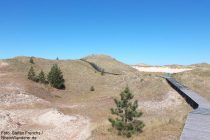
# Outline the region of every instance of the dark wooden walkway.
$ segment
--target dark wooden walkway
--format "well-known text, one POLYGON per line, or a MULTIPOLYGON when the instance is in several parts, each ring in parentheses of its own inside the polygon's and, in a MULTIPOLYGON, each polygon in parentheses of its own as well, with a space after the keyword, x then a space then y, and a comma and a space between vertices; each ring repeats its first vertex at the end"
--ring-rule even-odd
POLYGON ((210 102, 208 101, 204 98, 200 96, 196 93, 191 90, 187 87, 178 82, 173 78, 169 77, 164 77, 168 82, 179 94, 183 96, 188 103, 195 109, 193 112, 189 113, 183 130, 180 140, 210 140, 210 102))

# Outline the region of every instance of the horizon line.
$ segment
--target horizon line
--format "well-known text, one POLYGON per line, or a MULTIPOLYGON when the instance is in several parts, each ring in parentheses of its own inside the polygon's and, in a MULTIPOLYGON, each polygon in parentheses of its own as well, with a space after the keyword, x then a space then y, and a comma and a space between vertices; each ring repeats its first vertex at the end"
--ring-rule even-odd
POLYGON ((174 65, 189 66, 199 64, 206 64, 210 65, 208 62, 198 62, 187 64, 172 63, 168 64, 162 64, 164 65, 158 64, 150 64, 141 62, 139 63, 133 64, 129 64, 118 59, 117 59, 114 57, 110 55, 104 54, 92 54, 79 58, 61 58, 57 56, 57 57, 53 59, 53 58, 38 56, 28 56, 24 55, 9 57, 1 58, 0 56, 0 60, 14 59, 20 57, 28 57, 28 58, 32 57, 40 59, 51 60, 56 60, 56 58, 58 58, 60 59, 56 61, 60 61, 73 60, 79 60, 86 57, 93 56, 105 56, 110 57, 125 64, 133 66, 141 65, 142 63, 142 65, 155 66, 161 66, 174 65))

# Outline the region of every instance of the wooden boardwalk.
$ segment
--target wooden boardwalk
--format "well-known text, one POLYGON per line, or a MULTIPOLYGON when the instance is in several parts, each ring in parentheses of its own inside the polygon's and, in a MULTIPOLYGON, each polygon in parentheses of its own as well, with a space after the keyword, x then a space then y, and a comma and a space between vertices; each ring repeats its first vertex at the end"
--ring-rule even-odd
POLYGON ((164 77, 173 88, 178 91, 179 94, 183 96, 188 103, 195 109, 193 112, 189 113, 183 130, 180 140, 210 140, 210 102, 208 101, 204 98, 200 96, 196 93, 191 90, 187 87, 178 82, 173 78, 169 77, 164 77))

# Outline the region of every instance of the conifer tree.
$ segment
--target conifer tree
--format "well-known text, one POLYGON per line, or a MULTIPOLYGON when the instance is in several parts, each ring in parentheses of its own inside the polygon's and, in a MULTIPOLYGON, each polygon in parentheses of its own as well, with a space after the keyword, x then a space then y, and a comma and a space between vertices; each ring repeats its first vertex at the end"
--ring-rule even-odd
POLYGON ((36 79, 36 75, 33 67, 32 66, 29 70, 28 75, 28 79, 34 81, 36 81, 37 77, 36 79))
POLYGON ((51 69, 51 70, 48 75, 48 81, 52 87, 59 89, 65 89, 65 83, 64 85, 65 80, 64 80, 62 72, 58 66, 57 64, 54 64, 51 69))
POLYGON ((103 68, 101 71, 101 75, 104 76, 105 72, 105 70, 103 68))
POLYGON ((142 116, 142 112, 138 111, 137 112, 138 104, 137 100, 133 101, 132 102, 133 97, 134 97, 130 91, 128 85, 122 93, 121 91, 120 98, 121 96, 120 100, 116 99, 114 99, 116 106, 116 108, 112 108, 111 111, 112 114, 117 116, 115 119, 109 118, 109 120, 111 123, 113 128, 115 128, 118 132, 119 135, 124 135, 122 136, 130 137, 134 134, 136 134, 142 132, 142 128, 144 127, 144 123, 138 119, 142 116))
POLYGON ((33 57, 30 57, 30 63, 33 64, 34 64, 33 57))
POLYGON ((38 76, 39 82, 43 84, 47 84, 46 77, 45 78, 45 73, 43 71, 42 69, 38 76))
POLYGON ((90 91, 95 91, 95 90, 94 86, 91 86, 90 89, 90 91))

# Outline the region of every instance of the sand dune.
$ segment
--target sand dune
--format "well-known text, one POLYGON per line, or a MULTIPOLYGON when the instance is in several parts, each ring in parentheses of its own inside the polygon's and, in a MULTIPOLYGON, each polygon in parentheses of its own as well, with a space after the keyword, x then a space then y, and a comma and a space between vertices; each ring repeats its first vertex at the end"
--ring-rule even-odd
POLYGON ((163 67, 146 67, 138 66, 134 66, 132 67, 138 70, 138 71, 145 72, 153 72, 168 73, 179 73, 192 70, 193 69, 183 68, 177 68, 163 67))

